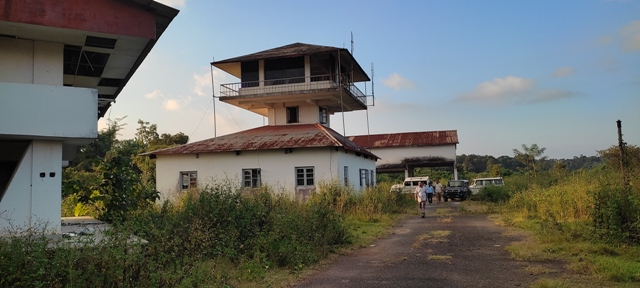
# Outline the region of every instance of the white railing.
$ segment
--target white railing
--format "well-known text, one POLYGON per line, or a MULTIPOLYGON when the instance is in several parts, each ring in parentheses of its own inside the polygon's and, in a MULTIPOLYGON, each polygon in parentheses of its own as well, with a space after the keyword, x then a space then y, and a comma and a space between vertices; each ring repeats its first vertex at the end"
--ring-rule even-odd
MULTIPOLYGON (((294 94, 299 93, 308 93, 319 90, 331 89, 335 89, 339 88, 339 84, 334 80, 338 77, 335 74, 331 75, 325 75, 305 77, 300 77, 259 81, 251 81, 236 83, 221 84, 220 89, 220 98, 241 96, 264 95, 294 94)), ((367 105, 367 98, 353 83, 349 82, 347 77, 343 75, 342 80, 343 86, 346 92, 363 104, 367 105)))

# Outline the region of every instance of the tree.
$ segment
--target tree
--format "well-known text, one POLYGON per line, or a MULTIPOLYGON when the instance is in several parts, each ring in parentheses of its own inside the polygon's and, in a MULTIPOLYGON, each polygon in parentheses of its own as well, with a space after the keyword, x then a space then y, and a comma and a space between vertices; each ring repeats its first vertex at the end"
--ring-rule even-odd
POLYGON ((116 221, 125 217, 127 212, 149 204, 157 199, 158 193, 155 187, 155 161, 146 156, 141 156, 142 153, 154 150, 187 143, 189 137, 181 132, 173 135, 165 133, 159 136, 157 132, 157 125, 140 120, 135 139, 121 140, 115 138, 124 125, 119 123, 123 118, 119 118, 114 121, 108 121, 108 128, 99 132, 98 139, 91 144, 81 148, 76 161, 63 170, 63 196, 74 195, 83 204, 91 203, 97 207, 103 207, 101 215, 96 215, 101 219, 108 221, 116 221))
MULTIPOLYGON (((523 152, 517 149, 513 149, 513 152, 516 159, 525 165, 526 172, 528 172, 530 168, 533 172, 534 178, 537 176, 536 171, 538 166, 537 161, 543 160, 547 158, 546 156, 542 156, 547 148, 540 148, 537 144, 533 144, 529 147, 522 143, 523 152)), ((530 184, 529 173, 527 173, 528 177, 528 184, 530 184)))

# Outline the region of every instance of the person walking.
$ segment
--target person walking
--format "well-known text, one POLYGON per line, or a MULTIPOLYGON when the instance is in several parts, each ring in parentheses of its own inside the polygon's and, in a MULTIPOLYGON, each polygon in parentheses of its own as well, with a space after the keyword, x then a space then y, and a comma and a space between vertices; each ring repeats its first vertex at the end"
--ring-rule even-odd
POLYGON ((414 193, 415 198, 419 204, 419 210, 421 213, 421 217, 424 218, 425 216, 425 212, 427 197, 427 189, 422 181, 419 181, 418 186, 415 190, 414 193))
POLYGON ((427 199, 430 206, 432 203, 433 196, 434 192, 434 189, 432 185, 427 184, 427 199))
POLYGON ((436 197, 439 204, 443 199, 443 187, 439 180, 436 180, 435 189, 436 197))

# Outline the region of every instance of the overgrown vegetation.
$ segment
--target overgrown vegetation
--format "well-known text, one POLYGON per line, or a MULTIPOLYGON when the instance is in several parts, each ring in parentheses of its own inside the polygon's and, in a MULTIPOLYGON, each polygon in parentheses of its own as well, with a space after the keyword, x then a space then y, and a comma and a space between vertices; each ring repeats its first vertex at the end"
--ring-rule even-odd
POLYGON ((289 278, 351 243, 362 245, 385 230, 367 228, 368 223, 389 223, 395 213, 401 213, 414 204, 410 199, 389 191, 389 186, 385 185, 357 194, 337 183, 321 183, 318 191, 305 203, 295 201, 281 193, 275 193, 267 188, 248 194, 235 188, 233 184, 224 182, 211 185, 204 189, 190 191, 174 204, 167 202, 160 206, 149 206, 127 211, 123 221, 114 222, 107 238, 94 239, 90 236, 79 236, 80 242, 73 244, 65 239, 52 240, 34 231, 17 231, 6 241, 0 241, 0 286, 53 287, 146 287, 243 286, 266 281, 275 274, 287 274, 289 278), (149 242, 144 244, 131 240, 129 235, 134 235, 149 242))
MULTIPOLYGON (((542 260, 559 259, 566 262, 567 268, 578 274, 596 281, 597 285, 637 285, 640 281, 640 264, 637 260, 640 255, 640 176, 640 148, 633 146, 626 147, 625 159, 621 163, 617 146, 599 152, 605 164, 596 168, 572 173, 558 174, 551 171, 539 174, 528 189, 522 182, 527 181, 516 176, 506 179, 507 189, 511 194, 510 199, 497 207, 503 221, 509 225, 533 231, 537 236, 530 242, 518 243, 509 248, 515 258, 537 261, 542 260), (623 177, 621 166, 625 168, 623 177)), ((553 279, 554 287, 575 286, 574 279, 553 279)))

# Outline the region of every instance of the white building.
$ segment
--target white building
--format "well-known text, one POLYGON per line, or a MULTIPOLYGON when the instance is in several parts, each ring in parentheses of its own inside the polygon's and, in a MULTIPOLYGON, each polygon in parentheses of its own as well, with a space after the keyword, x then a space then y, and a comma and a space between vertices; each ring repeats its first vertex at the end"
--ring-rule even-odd
POLYGON ((330 128, 329 116, 335 113, 367 109, 367 97, 355 86, 353 82, 371 81, 347 49, 298 43, 284 46, 248 55, 215 62, 211 64, 241 79, 238 83, 222 84, 220 100, 267 117, 269 125, 171 148, 150 152, 145 154, 156 158, 156 188, 161 194, 161 200, 173 199, 183 190, 197 186, 202 187, 210 181, 229 179, 236 181, 244 188, 255 188, 267 184, 281 190, 292 191, 297 199, 306 199, 317 187, 319 180, 337 180, 358 190, 375 184, 375 164, 378 157, 330 128))
POLYGON ((414 177, 414 168, 421 167, 451 167, 454 179, 457 179, 456 160, 456 147, 459 142, 456 130, 448 130, 446 131, 433 131, 367 135, 349 136, 348 139, 361 146, 380 156, 382 160, 378 162, 376 167, 377 173, 393 173, 404 172, 406 177, 414 177))
POLYGON ((97 119, 102 117, 176 14, 177 10, 152 1, 137 0, 133 1, 94 0, 88 1, 46 0, 0 1, 0 86, 0 231, 10 228, 22 228, 45 225, 51 232, 60 232, 61 216, 61 188, 62 166, 74 157, 79 146, 89 144, 97 138, 97 119))

